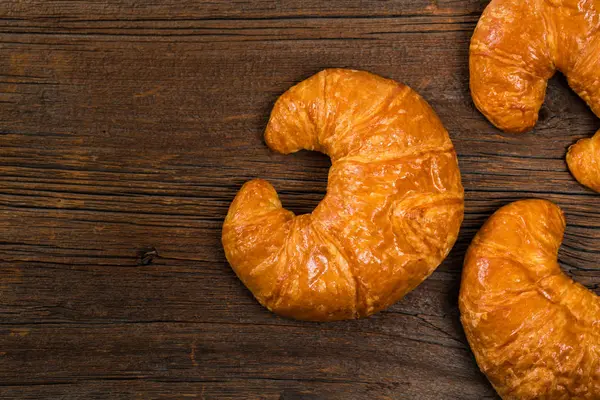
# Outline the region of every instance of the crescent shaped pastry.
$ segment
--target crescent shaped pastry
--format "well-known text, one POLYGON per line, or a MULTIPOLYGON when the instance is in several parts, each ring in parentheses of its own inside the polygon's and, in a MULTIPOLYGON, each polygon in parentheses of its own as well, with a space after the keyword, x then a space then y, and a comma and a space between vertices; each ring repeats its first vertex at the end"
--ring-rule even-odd
POLYGON ((273 187, 264 180, 253 180, 243 186, 231 205, 223 226, 222 241, 226 256, 234 271, 262 305, 283 316, 304 320, 325 321, 364 317, 391 305, 426 279, 443 260, 455 242, 463 217, 464 197, 456 155, 448 134, 431 108, 418 94, 406 86, 366 72, 329 68, 291 88, 279 98, 274 107, 265 134, 266 142, 271 149, 285 154, 304 149, 323 152, 331 158, 327 194, 311 214, 297 216, 283 208, 273 187))
POLYGON ((558 265, 557 255, 564 233, 565 221, 562 211, 553 203, 542 200, 524 200, 512 203, 500 209, 490 217, 472 241, 466 255, 459 298, 462 323, 469 343, 479 366, 503 399, 600 399, 600 301, 599 297, 564 274, 558 265))
MULTIPOLYGON (((531 129, 537 122, 539 110, 544 100, 548 79, 558 70, 565 74, 571 87, 590 107, 596 115, 600 117, 600 0, 492 0, 480 18, 472 38, 470 48, 470 78, 471 94, 478 109, 497 127, 507 132, 523 132, 531 129)), ((591 139, 582 139, 570 148, 567 157, 567 163, 572 174, 580 183, 596 191, 600 191, 600 131, 591 139)))

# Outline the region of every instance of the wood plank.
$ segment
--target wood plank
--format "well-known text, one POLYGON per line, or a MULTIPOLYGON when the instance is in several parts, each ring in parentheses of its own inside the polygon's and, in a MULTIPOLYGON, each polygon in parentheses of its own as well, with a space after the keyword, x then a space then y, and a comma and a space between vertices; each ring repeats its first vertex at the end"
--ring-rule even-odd
POLYGON ((404 2, 374 2, 362 0, 324 3, 317 0, 287 0, 283 1, 269 0, 239 0, 227 2, 192 0, 184 4, 175 0, 153 0, 141 2, 133 0, 111 0, 110 5, 82 0, 6 0, 3 15, 9 18, 25 20, 40 19, 83 19, 87 21, 95 21, 105 19, 139 20, 144 19, 179 19, 183 18, 196 19, 224 19, 228 18, 251 19, 290 18, 296 17, 309 18, 357 16, 371 17, 439 14, 443 15, 466 14, 480 14, 485 4, 479 0, 458 1, 454 0, 413 0, 404 2))
MULTIPOLYGON (((396 393, 411 398, 430 398, 448 395, 456 397, 478 395, 482 391, 477 387, 477 372, 463 367, 472 363, 470 352, 465 348, 429 343, 424 339, 403 340, 390 332, 363 332, 351 330, 346 324, 339 331, 334 324, 286 324, 278 325, 244 324, 233 322, 225 324, 160 323, 122 324, 49 324, 27 327, 3 325, 0 330, 10 349, 3 356, 13 367, 3 373, 5 382, 21 387, 24 374, 34 374, 35 378, 25 382, 37 385, 96 382, 100 380, 141 380, 155 382, 188 382, 203 383, 220 382, 225 377, 233 383, 244 381, 316 382, 334 387, 360 388, 354 395, 364 393, 379 398, 396 393), (438 372, 437 378, 433 383, 428 372, 433 368, 438 372), (453 359, 451 364, 439 365, 439 359, 453 359), (52 355, 48 355, 46 349, 52 349, 52 355)), ((373 322, 366 320, 356 323, 369 325, 373 322)))
POLYGON ((463 254, 476 231, 496 208, 523 197, 543 197, 557 202, 566 211, 568 226, 559 258, 569 275, 600 294, 600 274, 596 263, 600 239, 600 218, 597 195, 577 184, 568 172, 563 158, 569 145, 600 128, 599 122, 559 75, 551 81, 540 121, 532 134, 507 135, 495 130, 473 106, 468 90, 468 45, 471 33, 486 2, 467 0, 415 0, 399 2, 321 1, 113 1, 5 0, 0 5, 0 330, 0 398, 42 398, 204 398, 326 399, 402 398, 419 399, 496 398, 493 390, 478 370, 464 338, 456 306, 463 254), (275 185, 285 206, 297 213, 310 212, 325 194, 329 161, 325 155, 307 152, 286 156, 272 153, 261 138, 274 100, 289 87, 325 67, 362 68, 409 84, 431 103, 449 131, 458 153, 466 195, 466 215, 459 241, 444 264, 414 292, 388 310, 365 320, 318 325, 279 318, 259 306, 227 265, 220 242, 221 223, 237 190, 246 180, 261 176, 275 185))

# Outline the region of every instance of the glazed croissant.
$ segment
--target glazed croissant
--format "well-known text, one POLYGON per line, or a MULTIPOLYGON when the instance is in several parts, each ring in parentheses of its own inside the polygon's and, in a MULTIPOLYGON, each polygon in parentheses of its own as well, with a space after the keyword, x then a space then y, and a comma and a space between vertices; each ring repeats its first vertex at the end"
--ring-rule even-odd
POLYGON ((293 87, 280 97, 274 107, 264 136, 270 149, 287 154, 303 149, 320 151, 328 155, 332 160, 326 196, 311 214, 297 216, 283 208, 273 187, 264 180, 253 180, 243 186, 231 205, 223 227, 222 241, 227 259, 238 276, 260 302, 270 310, 281 315, 298 319, 321 321, 348 319, 367 316, 394 303, 427 278, 446 256, 456 240, 463 216, 463 189, 454 148, 445 129, 429 105, 415 92, 408 87, 366 72, 330 68, 321 72, 293 87))
POLYGON ((459 299, 462 323, 478 364, 503 399, 600 399, 600 298, 562 273, 557 262, 557 253, 563 237, 565 219, 559 207, 550 202, 542 200, 523 200, 501 207, 483 226, 469 247, 465 260, 459 299))
MULTIPOLYGON (((507 132, 521 132, 529 130, 536 124, 539 110, 544 100, 547 82, 557 69, 565 74, 571 87, 591 108, 596 115, 600 116, 600 0, 492 0, 481 17, 473 35, 470 48, 470 82, 472 96, 477 107, 494 125, 507 132)), ((571 147, 566 158, 569 168, 578 181, 596 191, 600 191, 600 146, 596 146, 600 138, 600 130, 592 139, 583 139, 571 147)))

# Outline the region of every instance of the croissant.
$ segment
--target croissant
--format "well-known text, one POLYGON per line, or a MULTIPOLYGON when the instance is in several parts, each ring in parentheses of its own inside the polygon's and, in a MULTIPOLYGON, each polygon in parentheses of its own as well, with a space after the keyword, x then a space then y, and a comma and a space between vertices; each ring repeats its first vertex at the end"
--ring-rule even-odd
MULTIPOLYGON (((480 18, 472 38, 470 48, 470 83, 472 96, 477 107, 495 126, 507 132, 523 132, 532 129, 538 118, 538 112, 544 100, 547 82, 557 69, 565 74, 571 87, 591 108, 596 115, 600 116, 600 0, 492 0, 480 18)), ((591 139, 582 139, 571 147, 567 156, 567 163, 572 174, 580 183, 596 191, 600 191, 600 147, 595 145, 600 139, 600 131, 591 139)))
POLYGON ((484 225, 472 241, 465 259, 459 301, 462 323, 469 343, 479 366, 503 399, 600 399, 600 300, 595 294, 562 273, 557 262, 557 254, 565 228, 565 219, 559 207, 549 201, 539 200, 522 200, 500 208, 484 225))
POLYGON ((253 180, 243 185, 231 205, 223 226, 222 241, 227 259, 237 275, 263 306, 280 315, 303 320, 326 321, 364 317, 391 305, 426 279, 443 260, 455 242, 463 217, 464 195, 455 151, 446 130, 429 105, 409 87, 367 72, 328 68, 288 90, 276 101, 265 134, 266 143, 273 150, 286 154, 303 149, 323 152, 332 159, 326 195, 311 214, 297 216, 283 207, 274 188, 264 180, 253 180))

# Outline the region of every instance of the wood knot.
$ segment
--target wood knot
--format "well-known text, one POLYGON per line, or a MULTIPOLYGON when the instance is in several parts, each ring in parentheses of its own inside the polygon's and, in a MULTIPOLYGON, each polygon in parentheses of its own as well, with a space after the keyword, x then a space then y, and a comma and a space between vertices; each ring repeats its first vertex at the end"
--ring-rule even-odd
POLYGON ((138 252, 138 258, 137 265, 141 266, 145 266, 151 264, 154 258, 160 256, 155 248, 146 248, 148 249, 143 249, 138 252))

